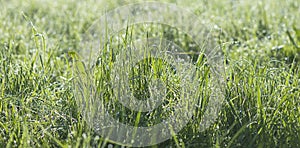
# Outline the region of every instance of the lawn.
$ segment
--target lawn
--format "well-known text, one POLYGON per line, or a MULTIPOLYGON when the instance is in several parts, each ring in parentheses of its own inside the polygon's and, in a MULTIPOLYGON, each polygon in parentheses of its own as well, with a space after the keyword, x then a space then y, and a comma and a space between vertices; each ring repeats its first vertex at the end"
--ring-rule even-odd
MULTIPOLYGON (((288 0, 283 1, 261 0, 166 0, 157 7, 172 6, 178 10, 188 10, 183 13, 157 14, 152 19, 168 16, 167 19, 176 21, 172 24, 161 22, 142 22, 129 25, 121 17, 124 13, 111 17, 109 22, 99 19, 107 13, 116 9, 121 10, 130 4, 144 1, 134 0, 123 1, 95 0, 55 0, 51 1, 41 0, 0 0, 0 147, 107 147, 138 146, 161 147, 300 147, 300 1, 288 0), (168 130, 160 130, 153 133, 158 135, 147 138, 148 133, 134 129, 133 133, 127 133, 117 128, 103 129, 112 121, 107 119, 107 114, 120 122, 133 127, 150 127, 164 123, 172 132, 168 138, 168 130), (117 26, 120 21, 126 26, 113 33, 109 25, 113 24, 117 26), (157 105, 149 99, 153 94, 164 100, 157 105), (133 101, 148 103, 136 107, 133 101), (183 18, 189 12, 193 13, 192 17, 183 18), (169 54, 170 48, 176 52, 169 54), (203 24, 195 25, 198 21, 203 24), (219 94, 214 99, 214 94, 219 94)), ((148 20, 137 12, 131 19, 148 20)))

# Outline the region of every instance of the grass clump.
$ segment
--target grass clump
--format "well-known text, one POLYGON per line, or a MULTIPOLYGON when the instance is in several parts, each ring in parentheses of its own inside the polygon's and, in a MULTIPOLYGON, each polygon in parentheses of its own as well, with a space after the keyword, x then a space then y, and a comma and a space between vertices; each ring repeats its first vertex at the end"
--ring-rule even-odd
MULTIPOLYGON (((133 35, 129 40, 141 37, 163 37, 175 43, 191 55, 191 60, 199 69, 199 100, 192 118, 185 127, 175 136, 170 139, 153 147, 299 147, 300 131, 300 88, 299 57, 300 35, 297 20, 299 20, 299 2, 290 0, 282 2, 264 1, 222 1, 212 0, 207 1, 184 3, 183 7, 192 8, 198 16, 207 19, 214 24, 212 33, 213 39, 222 49, 224 58, 225 72, 224 102, 216 121, 204 131, 200 131, 198 126, 208 101, 208 97, 211 93, 208 87, 211 73, 205 57, 186 34, 169 26, 152 24, 149 28, 139 25, 129 29, 133 35)), ((48 1, 2 1, 0 3, 1 14, 0 19, 0 147, 98 147, 111 145, 119 146, 107 141, 91 128, 84 119, 78 103, 75 99, 74 88, 74 65, 81 63, 81 46, 82 35, 88 28, 104 11, 125 3, 120 2, 70 1, 57 0, 52 2, 48 1)), ((166 63, 162 60, 153 58, 147 58, 134 66, 130 74, 136 81, 131 80, 130 87, 134 91, 137 98, 143 99, 149 97, 148 78, 153 77, 159 78, 168 83, 167 88, 167 95, 169 99, 160 107, 152 113, 133 112, 122 105, 115 102, 111 98, 114 94, 109 83, 111 79, 110 75, 120 50, 127 45, 121 40, 112 39, 114 44, 110 45, 113 50, 103 49, 96 64, 96 69, 93 74, 99 91, 103 91, 111 113, 116 118, 129 124, 149 126, 158 123, 172 113, 177 101, 180 87, 176 86, 181 82, 176 77, 176 69, 172 68, 172 63, 166 63)), ((124 30, 117 34, 121 36, 129 33, 124 30)), ((183 4, 179 0, 172 3, 183 4)))

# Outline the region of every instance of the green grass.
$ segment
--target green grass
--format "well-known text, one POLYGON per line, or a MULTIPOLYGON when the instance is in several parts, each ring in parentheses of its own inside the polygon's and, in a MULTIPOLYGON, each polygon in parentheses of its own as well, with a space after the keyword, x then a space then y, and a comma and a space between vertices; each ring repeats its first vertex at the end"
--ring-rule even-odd
MULTIPOLYGON (((207 88, 210 82, 210 71, 205 58, 202 54, 192 55, 192 59, 199 68, 200 90, 202 96, 191 121, 173 138, 155 146, 158 147, 300 147, 300 28, 299 24, 300 16, 300 2, 291 0, 277 2, 270 0, 263 1, 213 0, 209 1, 203 0, 195 2, 191 0, 187 2, 177 2, 181 6, 194 9, 195 14, 202 18, 208 19, 213 25, 212 38, 221 46, 226 66, 225 100, 216 121, 204 131, 200 131, 198 126, 207 103, 210 92, 207 88)), ((130 3, 119 1, 114 2, 80 1, 35 1, 0 0, 0 132, 0 147, 102 147, 110 144, 87 125, 74 94, 74 65, 80 64, 81 43, 82 35, 104 12, 120 5, 130 3)), ((134 125, 152 125, 158 123, 170 115, 179 98, 173 97, 179 94, 179 83, 171 66, 158 59, 149 58, 136 65, 132 71, 131 76, 140 75, 132 84, 131 89, 142 99, 149 94, 147 88, 147 77, 156 77, 168 82, 167 102, 150 114, 131 111, 110 98, 114 94, 111 88, 104 82, 109 82, 111 69, 121 47, 125 46, 126 42, 115 42, 111 46, 114 51, 104 49, 97 64, 93 75, 99 91, 103 92, 110 112, 121 121, 134 125), (150 74, 151 69, 156 72, 150 74)), ((154 25, 149 27, 141 25, 121 31, 118 35, 133 34, 133 38, 148 30, 153 31, 146 35, 152 36, 156 33, 160 36, 172 41, 188 52, 199 52, 199 47, 191 48, 192 39, 174 28, 164 25, 154 25)), ((124 38, 130 42, 132 38, 124 38)))

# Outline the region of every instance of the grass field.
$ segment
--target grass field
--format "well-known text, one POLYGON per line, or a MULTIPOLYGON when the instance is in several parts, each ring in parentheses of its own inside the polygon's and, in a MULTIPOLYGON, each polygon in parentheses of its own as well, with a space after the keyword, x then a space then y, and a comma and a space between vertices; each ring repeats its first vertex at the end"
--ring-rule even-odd
MULTIPOLYGON (((225 71, 224 102, 216 121, 204 131, 200 131, 198 126, 203 114, 210 92, 206 87, 210 82, 210 71, 203 54, 192 54, 192 60, 205 75, 197 75, 202 82, 199 86, 201 104, 197 106, 192 118, 184 128, 170 139, 152 147, 300 147, 300 8, 300 2, 292 0, 279 1, 267 0, 263 1, 255 0, 248 1, 236 0, 190 0, 184 1, 170 0, 166 2, 176 3, 180 6, 192 10, 200 19, 204 19, 213 24, 212 39, 221 47, 224 60, 225 71)), ((89 127, 83 116, 80 106, 76 101, 74 81, 75 77, 74 66, 82 61, 82 45, 83 35, 90 26, 106 11, 135 1, 124 1, 118 0, 114 2, 90 0, 85 1, 69 0, 56 0, 52 1, 40 0, 0 0, 0 147, 122 147, 106 140, 93 129, 89 127)), ((181 100, 178 96, 180 87, 174 71, 171 66, 158 59, 149 58, 136 65, 130 75, 147 77, 151 76, 162 79, 164 83, 168 81, 166 102, 151 114, 131 111, 110 99, 114 94, 110 85, 106 85, 110 80, 110 75, 117 53, 110 51, 106 47, 100 55, 94 55, 100 57, 93 75, 97 89, 103 93, 109 112, 121 121, 134 125, 150 126, 160 122, 173 113, 172 108, 176 107, 176 101, 181 100), (148 64, 152 65, 152 70, 161 72, 163 74, 151 73, 148 64)), ((174 42, 187 52, 200 52, 199 48, 192 46, 193 40, 178 29, 165 25, 156 25, 150 26, 136 25, 120 32, 118 36, 134 34, 131 37, 137 37, 147 30, 151 30, 146 37, 158 35, 174 42)), ((148 84, 146 79, 139 78, 129 86, 135 93, 135 97, 142 98, 149 95, 146 88, 148 84)), ((112 43, 110 48, 116 49, 127 45, 125 41, 121 43, 116 41, 112 43)))

